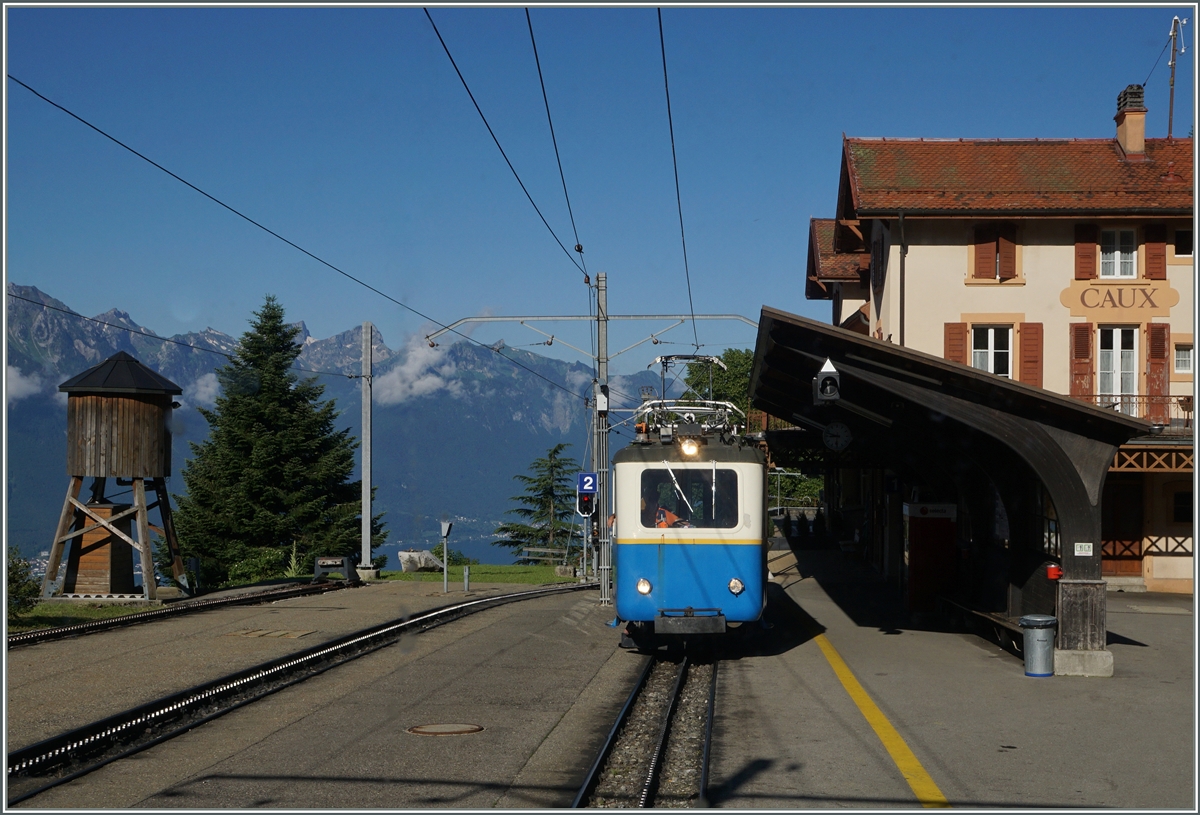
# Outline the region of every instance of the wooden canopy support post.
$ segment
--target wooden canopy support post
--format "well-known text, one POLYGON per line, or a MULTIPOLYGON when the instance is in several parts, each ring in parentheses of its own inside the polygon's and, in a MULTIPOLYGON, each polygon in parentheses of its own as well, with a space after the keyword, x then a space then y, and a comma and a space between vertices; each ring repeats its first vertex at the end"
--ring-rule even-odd
POLYGON ((83 480, 82 476, 72 476, 67 491, 65 500, 51 548, 48 563, 41 590, 42 597, 48 597, 52 595, 54 582, 57 576, 66 542, 76 517, 74 506, 80 492, 83 480))

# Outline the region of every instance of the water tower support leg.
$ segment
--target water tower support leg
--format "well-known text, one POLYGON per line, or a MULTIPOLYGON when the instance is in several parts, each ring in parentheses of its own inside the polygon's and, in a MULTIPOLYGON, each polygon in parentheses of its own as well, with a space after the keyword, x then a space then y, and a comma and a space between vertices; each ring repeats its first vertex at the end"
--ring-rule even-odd
POLYGON ((62 511, 51 548, 47 567, 42 586, 42 596, 47 597, 51 586, 56 579, 65 546, 65 539, 74 523, 76 515, 73 506, 73 499, 77 499, 84 479, 80 476, 72 476, 62 511))
POLYGON ((193 588, 188 585, 184 566, 173 522, 173 518, 164 478, 154 478, 151 483, 156 495, 163 529, 163 535, 172 559, 172 573, 175 580, 191 593, 193 588))
POLYGON ((133 485, 135 500, 137 534, 141 559, 144 595, 147 600, 157 600, 155 575, 152 557, 147 506, 145 488, 145 480, 141 478, 133 478, 133 485))

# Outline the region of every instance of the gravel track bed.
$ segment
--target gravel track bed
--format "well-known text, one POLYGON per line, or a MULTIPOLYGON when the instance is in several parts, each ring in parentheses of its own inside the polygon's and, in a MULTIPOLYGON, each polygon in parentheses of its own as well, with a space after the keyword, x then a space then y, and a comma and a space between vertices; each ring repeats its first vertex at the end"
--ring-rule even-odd
POLYGON ((678 671, 678 662, 664 660, 657 663, 632 708, 625 724, 617 738, 588 806, 613 808, 637 807, 640 795, 660 733, 663 720, 678 671))
MULTIPOLYGON (((679 662, 663 660, 654 666, 645 687, 635 702, 610 754, 588 806, 610 808, 638 807, 641 793, 659 737, 679 668, 679 662)), ((713 667, 712 663, 692 664, 682 690, 660 769, 658 793, 652 804, 655 808, 687 808, 699 805, 699 787, 709 690, 713 667)))
POLYGON ((657 795, 653 804, 655 808, 690 808, 699 805, 701 769, 710 684, 714 665, 710 663, 694 664, 690 667, 671 728, 660 777, 657 795))

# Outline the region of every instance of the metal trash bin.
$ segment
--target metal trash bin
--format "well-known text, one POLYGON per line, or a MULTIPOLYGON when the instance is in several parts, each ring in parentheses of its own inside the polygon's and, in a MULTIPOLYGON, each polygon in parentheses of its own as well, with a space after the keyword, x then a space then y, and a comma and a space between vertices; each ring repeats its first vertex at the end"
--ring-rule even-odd
POLYGON ((1054 675, 1054 642, 1057 620, 1053 615, 1032 614, 1020 617, 1019 624, 1023 631, 1023 650, 1025 675, 1033 677, 1048 677, 1054 675))

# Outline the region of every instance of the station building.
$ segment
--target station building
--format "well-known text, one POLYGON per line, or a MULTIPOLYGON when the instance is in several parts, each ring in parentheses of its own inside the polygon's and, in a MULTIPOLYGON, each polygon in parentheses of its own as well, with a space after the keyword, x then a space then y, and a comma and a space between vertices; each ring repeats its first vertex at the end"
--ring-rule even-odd
MULTIPOLYGON (((1109 589, 1193 592, 1193 438, 1194 314, 1193 139, 1146 137, 1142 87, 1130 86, 1118 96, 1115 136, 1109 139, 942 140, 844 137, 835 217, 810 221, 805 297, 830 302, 832 324, 883 342, 922 352, 1149 423, 1149 429, 1120 444, 1104 478, 1101 506, 1102 577, 1109 589)), ((863 541, 864 555, 885 573, 900 573, 886 543, 888 520, 880 515, 894 474, 878 467, 834 465, 828 474, 827 511, 841 522, 840 536, 863 541)), ((1060 559, 1054 505, 1047 500, 1034 509, 1046 540, 1043 555, 1060 559)), ((994 534, 1006 547, 1008 519, 1000 518, 994 534)))

